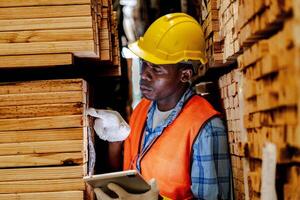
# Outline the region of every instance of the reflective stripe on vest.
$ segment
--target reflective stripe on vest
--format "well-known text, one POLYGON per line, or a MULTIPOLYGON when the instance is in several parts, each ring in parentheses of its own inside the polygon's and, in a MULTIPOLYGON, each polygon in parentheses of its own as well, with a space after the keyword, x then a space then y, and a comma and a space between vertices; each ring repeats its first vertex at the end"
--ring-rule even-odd
MULTIPOLYGON (((184 106, 181 112, 175 120, 167 127, 163 131, 163 132, 153 143, 151 147, 143 156, 141 160, 141 172, 145 179, 149 180, 154 177, 157 181, 160 194, 171 199, 192 199, 191 184, 190 176, 192 149, 194 141, 198 134, 200 129, 207 120, 218 114, 206 100, 199 96, 193 96, 184 106)), ((151 102, 147 100, 143 99, 134 111, 130 119, 131 131, 130 135, 125 142, 124 149, 124 169, 136 169, 136 160, 139 155, 140 144, 149 107, 151 102)))

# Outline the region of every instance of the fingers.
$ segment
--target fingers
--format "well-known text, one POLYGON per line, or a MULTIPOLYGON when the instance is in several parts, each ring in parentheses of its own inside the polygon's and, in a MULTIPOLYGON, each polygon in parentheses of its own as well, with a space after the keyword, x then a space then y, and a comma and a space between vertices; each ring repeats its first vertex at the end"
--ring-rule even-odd
POLYGON ((121 198, 125 197, 129 195, 130 194, 123 189, 123 188, 118 185, 113 183, 109 183, 107 187, 111 190, 115 192, 119 197, 120 198, 121 198))
POLYGON ((155 178, 151 178, 153 179, 149 180, 149 182, 148 182, 151 187, 151 191, 152 190, 158 191, 158 188, 157 183, 155 178))
POLYGON ((103 120, 103 123, 104 127, 116 126, 119 127, 121 121, 125 121, 122 117, 117 111, 109 110, 100 109, 88 108, 87 110, 87 114, 89 115, 103 120))
POLYGON ((108 139, 106 134, 105 133, 103 125, 102 119, 96 119, 94 122, 94 129, 99 137, 99 138, 103 140, 107 140, 108 139))
POLYGON ((97 114, 101 116, 103 116, 104 114, 104 117, 107 113, 107 111, 102 109, 98 109, 100 110, 97 110, 97 114))
POLYGON ((93 117, 98 117, 96 110, 93 108, 88 108, 86 112, 87 114, 93 117))
POLYGON ((157 187, 156 179, 154 178, 153 178, 149 180, 148 184, 152 187, 157 187))
POLYGON ((110 114, 111 111, 106 110, 102 109, 96 109, 91 107, 87 109, 86 113, 91 116, 94 117, 98 118, 102 118, 110 114))
POLYGON ((97 199, 98 200, 114 200, 110 197, 99 188, 95 188, 94 191, 96 195, 97 199))
POLYGON ((89 108, 87 111, 88 114, 97 118, 94 120, 94 124, 93 128, 101 140, 112 142, 121 141, 125 140, 128 136, 130 132, 130 127, 117 111, 89 108))

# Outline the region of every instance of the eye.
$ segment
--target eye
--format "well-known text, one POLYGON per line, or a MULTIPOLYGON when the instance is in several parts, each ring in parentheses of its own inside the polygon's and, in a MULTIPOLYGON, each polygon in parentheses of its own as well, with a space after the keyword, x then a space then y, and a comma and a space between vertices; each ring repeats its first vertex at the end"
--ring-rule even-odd
POLYGON ((152 68, 153 72, 157 73, 158 74, 162 73, 162 69, 158 66, 153 66, 152 68))
POLYGON ((144 61, 142 61, 141 64, 141 66, 145 68, 145 67, 149 67, 152 68, 153 67, 151 63, 144 61))

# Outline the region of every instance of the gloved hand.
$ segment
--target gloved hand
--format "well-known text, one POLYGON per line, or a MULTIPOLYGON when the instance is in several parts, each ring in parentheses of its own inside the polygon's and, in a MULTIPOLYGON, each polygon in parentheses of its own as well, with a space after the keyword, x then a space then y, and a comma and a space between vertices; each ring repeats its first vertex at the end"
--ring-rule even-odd
POLYGON ((116 199, 114 199, 110 197, 99 188, 95 188, 94 191, 96 195, 97 199, 97 200, 158 200, 159 195, 159 191, 157 187, 156 181, 155 179, 151 179, 149 182, 149 184, 151 187, 152 188, 148 191, 144 193, 140 194, 133 194, 129 193, 123 189, 123 188, 118 185, 113 183, 109 183, 108 186, 109 189, 115 192, 118 196, 118 198, 116 199))
POLYGON ((122 141, 126 139, 128 136, 130 131, 130 127, 117 111, 107 110, 97 110, 93 108, 89 108, 88 110, 87 108, 87 114, 96 118, 94 124, 94 129, 99 137, 100 139, 109 141, 110 142, 122 141))

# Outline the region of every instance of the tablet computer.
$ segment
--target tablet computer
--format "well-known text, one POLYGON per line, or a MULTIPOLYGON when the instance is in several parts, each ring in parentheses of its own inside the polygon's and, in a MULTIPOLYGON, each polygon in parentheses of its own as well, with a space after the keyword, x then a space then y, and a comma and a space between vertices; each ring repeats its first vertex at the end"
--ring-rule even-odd
POLYGON ((151 186, 146 182, 138 171, 134 170, 129 170, 125 171, 115 172, 110 173, 100 174, 89 176, 84 177, 83 180, 94 188, 98 188, 102 189, 105 193, 114 198, 118 196, 115 193, 108 189, 107 185, 110 183, 114 183, 118 185, 130 193, 138 194, 146 192, 151 189, 151 186))

